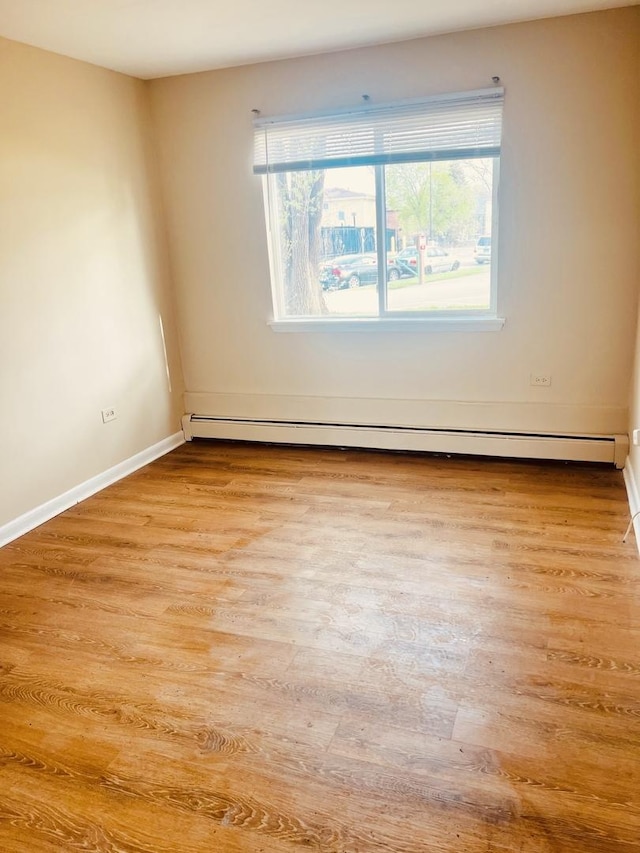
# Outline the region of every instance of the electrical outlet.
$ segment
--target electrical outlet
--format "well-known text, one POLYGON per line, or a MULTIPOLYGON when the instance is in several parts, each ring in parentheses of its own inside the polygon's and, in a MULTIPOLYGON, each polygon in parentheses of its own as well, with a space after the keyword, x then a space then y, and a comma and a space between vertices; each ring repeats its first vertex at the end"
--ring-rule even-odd
POLYGON ((634 446, 636 446, 640 445, 640 429, 634 429, 632 433, 632 441, 634 446))
POLYGON ((551 375, 545 374, 530 374, 530 385, 537 387, 547 387, 551 385, 551 375))
POLYGON ((101 411, 103 423, 106 423, 113 420, 117 418, 116 410, 113 408, 106 408, 101 411))

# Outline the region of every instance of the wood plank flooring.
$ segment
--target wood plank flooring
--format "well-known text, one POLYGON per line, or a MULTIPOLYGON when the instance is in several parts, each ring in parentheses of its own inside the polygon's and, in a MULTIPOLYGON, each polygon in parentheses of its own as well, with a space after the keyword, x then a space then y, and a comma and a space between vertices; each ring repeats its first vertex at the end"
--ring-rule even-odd
POLYGON ((640 851, 640 566, 634 541, 620 543, 629 514, 620 472, 607 468, 347 451, 196 442, 186 445, 0 550, 0 852, 93 851, 116 853, 282 853, 299 850, 358 853, 606 853, 640 851))

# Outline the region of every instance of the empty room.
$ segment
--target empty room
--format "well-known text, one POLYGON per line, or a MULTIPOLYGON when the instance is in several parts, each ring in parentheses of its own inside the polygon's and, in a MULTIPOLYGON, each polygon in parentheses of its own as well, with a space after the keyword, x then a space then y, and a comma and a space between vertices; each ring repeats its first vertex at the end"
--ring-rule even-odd
POLYGON ((181 0, 0 0, 0 853, 294 853, 622 853, 640 848, 640 6, 615 0, 470 0, 383 4, 181 0))

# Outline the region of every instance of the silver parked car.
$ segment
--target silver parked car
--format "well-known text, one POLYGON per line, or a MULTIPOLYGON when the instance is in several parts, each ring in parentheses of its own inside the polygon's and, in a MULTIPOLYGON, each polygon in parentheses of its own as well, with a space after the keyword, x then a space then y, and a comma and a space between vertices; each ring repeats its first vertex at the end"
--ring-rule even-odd
MULTIPOLYGON (((434 273, 441 272, 456 271, 460 266, 460 262, 451 256, 443 249, 439 247, 431 246, 423 251, 424 263, 425 261, 424 272, 428 275, 434 273)), ((396 260, 401 261, 409 265, 417 272, 419 253, 417 247, 410 247, 403 250, 397 255, 396 260)))

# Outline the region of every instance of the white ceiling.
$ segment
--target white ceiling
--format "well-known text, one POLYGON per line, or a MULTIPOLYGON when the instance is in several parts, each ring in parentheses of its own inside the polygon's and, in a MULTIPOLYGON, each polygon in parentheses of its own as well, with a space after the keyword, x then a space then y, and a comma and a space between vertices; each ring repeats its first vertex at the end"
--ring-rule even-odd
POLYGON ((637 4, 640 0, 321 0, 158 0, 0 0, 0 35, 142 78, 153 78, 407 39, 432 34, 637 4))

